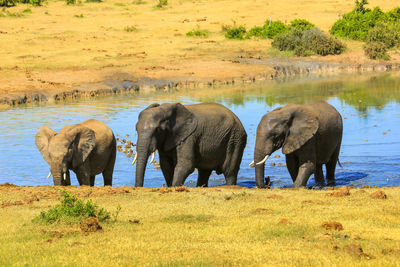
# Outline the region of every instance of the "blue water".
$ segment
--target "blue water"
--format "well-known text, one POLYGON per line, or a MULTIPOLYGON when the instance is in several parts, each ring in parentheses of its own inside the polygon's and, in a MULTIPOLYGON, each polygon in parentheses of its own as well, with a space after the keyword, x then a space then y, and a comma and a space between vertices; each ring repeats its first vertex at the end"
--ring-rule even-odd
MULTIPOLYGON (((392 186, 400 186, 400 79, 394 75, 368 77, 364 76, 354 77, 306 79, 287 81, 277 81, 223 88, 198 89, 194 92, 189 90, 181 92, 157 93, 104 97, 95 100, 91 99, 43 105, 34 105, 19 107, 0 112, 0 183, 10 183, 27 186, 52 185, 52 178, 46 179, 49 167, 35 146, 34 139, 37 130, 44 124, 57 131, 61 129, 63 125, 79 123, 87 119, 92 118, 102 121, 111 127, 115 133, 123 137, 129 133, 128 140, 136 141, 135 126, 139 112, 151 103, 178 102, 186 104, 214 101, 229 107, 241 120, 248 134, 248 140, 238 178, 238 185, 255 187, 254 170, 247 165, 253 160, 256 128, 262 116, 268 111, 288 103, 307 103, 319 99, 326 100, 338 110, 344 119, 344 132, 340 157, 343 168, 337 167, 336 176, 337 186, 346 185, 361 186, 365 185, 392 186)), ((285 162, 285 156, 277 150, 266 163, 266 175, 270 176, 273 187, 286 187, 293 185, 286 167, 282 166, 285 162), (273 162, 277 166, 269 166, 273 162)), ((114 173, 113 186, 133 185, 135 177, 135 167, 129 163, 133 160, 118 152, 114 173)), ((153 164, 147 166, 144 185, 148 187, 159 187, 165 183, 161 170, 153 168, 153 164)), ((225 183, 223 175, 213 173, 210 179, 210 186, 221 185, 225 183)), ((193 173, 186 181, 186 186, 195 186, 198 173, 193 173)), ((104 185, 101 174, 96 176, 96 185, 104 185)), ((72 172, 71 185, 79 185, 72 172)), ((307 186, 314 186, 314 181, 311 177, 307 186)))

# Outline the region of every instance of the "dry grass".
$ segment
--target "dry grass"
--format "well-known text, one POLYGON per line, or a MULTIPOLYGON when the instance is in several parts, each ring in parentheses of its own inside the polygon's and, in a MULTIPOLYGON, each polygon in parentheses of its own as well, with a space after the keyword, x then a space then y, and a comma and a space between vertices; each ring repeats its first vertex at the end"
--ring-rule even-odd
MULTIPOLYGON (((221 32, 221 26, 235 22, 249 27, 262 24, 269 17, 286 21, 296 18, 306 18, 326 32, 337 18, 337 14, 349 11, 353 8, 353 1, 338 0, 306 1, 299 2, 294 0, 244 0, 194 1, 170 0, 165 8, 159 9, 153 8, 158 1, 151 0, 141 4, 131 0, 107 0, 101 3, 83 3, 79 5, 67 6, 64 1, 49 0, 43 7, 35 7, 20 5, 7 9, 11 12, 20 12, 29 7, 32 13, 26 13, 21 17, 0 17, 0 93, 10 93, 23 90, 28 91, 40 88, 44 90, 55 90, 69 88, 77 84, 102 81, 116 73, 125 72, 134 76, 169 77, 185 77, 216 78, 239 77, 244 74, 265 72, 265 67, 240 65, 231 62, 238 56, 253 57, 267 57, 270 40, 250 40, 244 41, 226 40, 221 32), (208 38, 201 39, 188 37, 184 34, 198 26, 211 32, 208 38), (134 27, 136 31, 125 30, 134 27)), ((353 61, 366 60, 362 55, 360 44, 349 42, 350 48, 341 61, 347 62, 351 57, 353 61)), ((370 6, 378 5, 387 10, 396 6, 395 1, 390 0, 370 1, 370 6)), ((327 60, 341 60, 330 56, 327 60)))
POLYGON ((65 266, 130 266, 134 265, 167 266, 230 266, 234 265, 269 266, 308 266, 312 265, 335 266, 395 266, 400 252, 398 220, 400 195, 399 188, 383 188, 388 199, 374 199, 369 196, 379 189, 350 189, 350 195, 342 197, 331 197, 330 191, 290 190, 277 189, 271 190, 246 189, 237 187, 205 188, 190 189, 190 192, 172 190, 166 194, 149 189, 135 189, 130 187, 114 188, 69 188, 68 190, 82 198, 89 199, 112 212, 120 205, 121 209, 117 221, 102 224, 103 230, 88 234, 81 231, 79 225, 48 225, 31 223, 31 218, 58 202, 59 189, 52 187, 0 187, 0 203, 15 203, 20 200, 21 205, 8 205, 0 208, 1 223, 0 228, 0 265, 65 266), (326 230, 322 225, 328 222, 340 223, 344 230, 326 230), (28 201, 35 195, 38 200, 28 201))

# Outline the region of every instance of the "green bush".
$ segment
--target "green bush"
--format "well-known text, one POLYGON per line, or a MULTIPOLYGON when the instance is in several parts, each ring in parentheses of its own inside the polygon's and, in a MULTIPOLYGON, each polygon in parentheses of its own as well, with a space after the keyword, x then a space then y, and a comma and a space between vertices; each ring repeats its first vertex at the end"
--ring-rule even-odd
POLYGON ((237 27, 235 26, 229 27, 231 26, 223 26, 223 31, 224 29, 224 27, 227 27, 225 28, 226 30, 225 37, 229 39, 233 39, 242 40, 244 39, 246 33, 246 29, 243 25, 237 27))
POLYGON ((201 37, 203 38, 208 37, 210 32, 207 30, 203 30, 199 28, 199 27, 198 25, 196 29, 193 29, 185 34, 188 36, 193 37, 201 37))
POLYGON ((134 26, 127 26, 123 29, 127 32, 136 32, 137 30, 138 29, 134 26))
POLYGON ((36 222, 40 222, 53 223, 57 221, 72 222, 78 222, 86 218, 91 217, 96 217, 100 221, 105 221, 109 220, 111 216, 110 213, 102 208, 101 209, 89 199, 86 203, 73 195, 65 191, 64 193, 64 199, 62 199, 60 204, 58 204, 51 209, 47 211, 42 211, 39 216, 35 217, 33 221, 36 222))
POLYGON ((0 0, 0 6, 3 7, 9 7, 17 5, 15 4, 17 3, 13 0, 0 0))
POLYGON ((98 3, 103 1, 101 0, 87 0, 84 2, 90 3, 97 2, 98 3))
POLYGON ((275 37, 271 45, 281 51, 294 51, 296 56, 308 56, 315 53, 316 54, 324 56, 330 54, 334 55, 341 54, 345 49, 345 45, 337 39, 333 37, 327 35, 317 28, 311 28, 307 30, 302 30, 300 26, 299 28, 293 28, 288 32, 279 35, 275 37))
POLYGON ((163 7, 168 5, 168 0, 158 0, 158 4, 154 7, 159 9, 163 8, 163 7))
POLYGON ((76 0, 65 0, 67 5, 75 5, 76 4, 76 0))
POLYGON ((391 48, 400 46, 400 24, 395 25, 391 24, 385 23, 380 22, 374 27, 369 30, 365 40, 368 42, 379 42, 384 44, 386 48, 390 49, 391 48))
POLYGON ((308 21, 304 19, 295 19, 290 22, 290 28, 296 28, 301 30, 305 30, 310 29, 314 27, 315 27, 315 25, 308 21))
POLYGON ((364 51, 367 57, 371 59, 381 59, 388 60, 391 58, 390 57, 387 53, 387 48, 384 43, 380 42, 368 42, 364 47, 364 51))
POLYGON ((264 25, 262 27, 258 26, 256 26, 252 28, 247 32, 246 37, 247 38, 255 37, 263 39, 267 39, 267 38, 271 39, 280 34, 289 30, 289 27, 282 22, 278 20, 279 21, 266 21, 264 25))

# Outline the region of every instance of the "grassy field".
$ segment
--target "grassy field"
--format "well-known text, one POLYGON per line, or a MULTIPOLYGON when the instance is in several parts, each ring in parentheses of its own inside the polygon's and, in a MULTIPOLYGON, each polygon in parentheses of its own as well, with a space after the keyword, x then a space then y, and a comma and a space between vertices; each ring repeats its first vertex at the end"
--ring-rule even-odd
POLYGON ((7 266, 156 266, 364 266, 398 266, 400 251, 399 208, 400 194, 399 188, 367 188, 363 189, 307 190, 282 189, 264 190, 233 187, 199 188, 178 192, 174 189, 136 189, 131 187, 109 188, 67 188, 69 192, 85 200, 90 199, 113 214, 111 222, 101 223, 102 230, 95 232, 83 232, 77 224, 56 223, 51 225, 31 222, 35 216, 59 202, 61 188, 51 187, 22 187, 0 186, 0 217, 2 221, 0 228, 0 266, 7 266), (386 193, 388 199, 376 199, 369 196, 380 189, 386 193), (117 216, 118 205, 121 209, 117 216))
MULTIPOLYGON (((243 41, 227 40, 221 31, 222 25, 244 25, 249 28, 255 25, 262 25, 266 19, 289 21, 295 18, 305 18, 327 32, 339 15, 349 11, 354 7, 354 1, 340 0, 333 1, 329 0, 299 2, 294 0, 220 0, 216 1, 208 0, 195 1, 179 0, 170 0, 166 6, 159 9, 155 7, 158 1, 116 0, 106 0, 100 3, 82 3, 75 5, 66 5, 65 1, 47 0, 41 8, 23 4, 10 8, 0 10, 0 94, 14 93, 19 91, 32 92, 36 90, 47 91, 65 90, 78 84, 102 81, 125 72, 136 77, 148 76, 157 78, 174 77, 218 78, 237 77, 265 72, 266 66, 239 64, 234 60, 238 57, 263 57, 278 56, 274 50, 269 50, 271 40, 249 40, 243 41), (194 29, 208 30, 210 34, 205 38, 190 37, 185 34, 194 29)), ((342 56, 326 56, 322 60, 356 63, 368 62, 362 51, 362 43, 358 42, 346 41, 349 48, 342 56)), ((398 5, 394 0, 370 0, 369 8, 378 5, 384 10, 388 10, 398 5)), ((394 53, 391 61, 399 60, 400 55, 394 53)))

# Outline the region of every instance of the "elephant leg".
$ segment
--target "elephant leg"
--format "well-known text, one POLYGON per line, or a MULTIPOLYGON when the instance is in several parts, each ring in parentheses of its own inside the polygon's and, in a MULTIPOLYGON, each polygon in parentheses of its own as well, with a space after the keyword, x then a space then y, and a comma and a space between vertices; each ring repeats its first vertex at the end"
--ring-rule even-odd
MULTIPOLYGON (((91 185, 90 165, 88 162, 84 162, 83 164, 79 166, 75 172, 78 179, 80 185, 91 185)), ((94 179, 93 180, 94 182, 94 179)))
POLYGON ((208 187, 208 183, 209 179, 210 176, 212 171, 208 170, 200 170, 199 168, 198 173, 198 177, 197 186, 200 187, 208 187))
POLYGON ((194 144, 194 140, 189 138, 185 140, 185 143, 177 146, 176 151, 176 164, 174 170, 173 177, 172 186, 182 186, 189 175, 194 171, 195 167, 195 158, 194 151, 196 151, 194 144))
POLYGON ((323 173, 322 164, 318 164, 316 165, 315 176, 315 180, 317 185, 320 186, 325 186, 325 182, 323 173))
POLYGON ((291 177, 293 181, 294 182, 295 182, 298 174, 299 168, 298 164, 298 160, 295 155, 291 154, 287 154, 289 155, 286 155, 286 162, 287 168, 291 177))
POLYGON ((113 173, 115 164, 116 156, 116 150, 115 146, 113 146, 113 150, 111 154, 108 162, 106 167, 105 168, 102 173, 104 181, 104 186, 112 186, 113 173))
POLYGON ((297 177, 294 183, 294 187, 302 187, 306 186, 308 180, 312 173, 313 174, 315 171, 315 163, 311 161, 307 161, 305 162, 300 164, 300 165, 297 177))
POLYGON ((194 166, 193 166, 186 164, 181 163, 181 164, 178 163, 175 168, 174 171, 172 186, 182 186, 184 183, 186 179, 194 170, 194 166))
POLYGON ((95 175, 91 175, 93 176, 90 176, 90 186, 94 186, 95 179, 95 175))
POLYGON ((335 185, 335 171, 338 159, 340 148, 340 146, 338 146, 338 147, 335 151, 331 157, 329 162, 326 165, 326 175, 327 183, 330 187, 331 186, 335 185))
MULTIPOLYGON (((246 141, 247 137, 243 136, 239 141, 239 142, 235 144, 231 157, 227 157, 228 163, 223 165, 226 168, 223 173, 225 178, 227 186, 228 185, 236 185, 237 183, 237 177, 242 159, 243 152, 246 145, 246 141)), ((228 148, 228 152, 229 154, 229 150, 228 148)))
POLYGON ((168 187, 171 187, 172 185, 173 178, 174 174, 174 169, 173 160, 171 159, 167 156, 160 152, 159 153, 160 163, 160 167, 162 171, 168 187))

